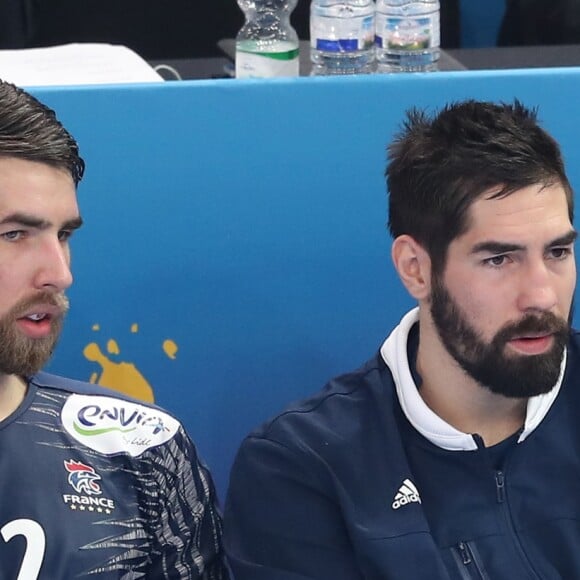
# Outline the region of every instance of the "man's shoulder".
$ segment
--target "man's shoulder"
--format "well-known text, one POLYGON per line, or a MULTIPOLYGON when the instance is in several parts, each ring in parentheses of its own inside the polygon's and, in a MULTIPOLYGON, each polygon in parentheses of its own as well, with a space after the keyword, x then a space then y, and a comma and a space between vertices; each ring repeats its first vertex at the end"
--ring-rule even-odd
POLYGON ((351 475, 373 471, 378 464, 389 466, 381 481, 389 480, 395 488, 409 470, 400 429, 401 413, 391 371, 378 352, 374 358, 357 370, 334 378, 320 391, 309 398, 291 405, 248 435, 240 446, 230 477, 230 485, 243 487, 255 477, 271 478, 269 474, 276 473, 275 480, 300 468, 313 485, 321 484, 325 490, 330 478, 350 482, 356 487, 351 475))
POLYGON ((361 424, 367 416, 376 414, 377 407, 384 406, 388 408, 393 399, 394 390, 391 373, 378 352, 376 355, 356 370, 338 376, 329 381, 321 390, 309 397, 290 404, 286 408, 253 431, 249 436, 275 440, 279 442, 295 442, 303 438, 315 437, 322 431, 340 438, 354 427, 361 424))
POLYGON ((44 401, 50 401, 50 405, 55 406, 62 426, 67 433, 78 442, 104 455, 125 454, 136 457, 148 450, 158 448, 164 444, 175 439, 177 433, 180 441, 187 439, 179 420, 167 411, 155 405, 137 400, 108 388, 43 372, 31 377, 30 384, 36 388, 38 404, 32 406, 31 410, 35 410, 44 401))
POLYGON ((102 396, 107 396, 145 405, 149 404, 109 388, 100 385, 87 382, 45 372, 40 372, 31 377, 30 383, 42 389, 48 389, 59 390, 67 393, 74 394, 102 396))

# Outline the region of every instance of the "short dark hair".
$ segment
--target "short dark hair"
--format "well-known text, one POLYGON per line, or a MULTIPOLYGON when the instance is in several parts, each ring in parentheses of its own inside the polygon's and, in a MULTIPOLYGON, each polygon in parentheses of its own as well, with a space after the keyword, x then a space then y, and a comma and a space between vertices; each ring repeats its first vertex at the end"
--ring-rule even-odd
POLYGON ((82 178, 85 166, 84 160, 80 156, 77 142, 56 117, 55 112, 22 89, 4 81, 0 81, 0 157, 15 157, 27 160, 41 162, 69 172, 77 186, 82 178))
POLYGON ((388 148, 387 185, 389 196, 389 231, 394 238, 407 233, 426 249, 430 256, 434 272, 439 274, 444 268, 449 244, 468 229, 468 210, 473 202, 485 192, 497 187, 499 191, 491 197, 500 198, 533 184, 548 186, 560 183, 566 193, 570 220, 573 221, 574 204, 573 193, 566 174, 559 144, 537 123, 537 110, 527 108, 516 99, 513 104, 482 102, 470 100, 447 105, 431 118, 426 112, 415 108, 407 112, 407 117, 402 129, 388 148))

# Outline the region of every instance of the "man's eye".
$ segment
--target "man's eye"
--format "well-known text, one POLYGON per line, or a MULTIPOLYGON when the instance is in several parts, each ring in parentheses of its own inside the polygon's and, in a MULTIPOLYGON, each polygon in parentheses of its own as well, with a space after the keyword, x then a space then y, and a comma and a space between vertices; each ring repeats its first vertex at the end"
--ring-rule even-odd
POLYGON ((60 230, 58 234, 58 238, 60 242, 68 241, 70 237, 71 237, 73 232, 70 230, 60 230))
POLYGON ((484 263, 487 265, 497 267, 504 265, 507 261, 507 256, 505 255, 496 255, 498 256, 493 256, 484 260, 484 263))
POLYGON ((565 259, 565 258, 569 256, 572 252, 570 248, 564 247, 566 248, 554 248, 550 250, 551 257, 557 260, 565 259))
POLYGON ((17 241, 23 237, 24 237, 25 233, 23 230, 13 230, 11 231, 5 232, 1 234, 0 235, 4 240, 9 241, 17 241))

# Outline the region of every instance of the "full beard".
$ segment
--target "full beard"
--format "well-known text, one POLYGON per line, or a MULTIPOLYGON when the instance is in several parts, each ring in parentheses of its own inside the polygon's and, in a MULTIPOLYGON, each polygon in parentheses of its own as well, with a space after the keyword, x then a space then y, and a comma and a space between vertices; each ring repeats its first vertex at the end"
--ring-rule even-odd
POLYGON ((481 385, 487 388, 492 392, 510 398, 527 398, 549 392, 555 385, 559 377, 562 358, 570 333, 570 323, 549 312, 544 311, 526 315, 517 322, 507 324, 499 330, 490 342, 485 342, 468 320, 441 281, 438 279, 433 282, 430 310, 434 324, 447 351, 466 373, 481 385), (553 343, 549 351, 536 355, 520 355, 508 352, 507 343, 512 339, 530 333, 552 334, 553 343))
POLYGON ((50 358, 61 333, 64 315, 68 308, 68 301, 63 294, 43 293, 32 298, 22 301, 10 310, 4 317, 0 318, 0 374, 11 374, 28 377, 38 372, 50 358), (37 304, 47 304, 57 306, 62 312, 61 316, 52 317, 50 334, 44 338, 34 339, 25 336, 18 330, 16 321, 37 304))

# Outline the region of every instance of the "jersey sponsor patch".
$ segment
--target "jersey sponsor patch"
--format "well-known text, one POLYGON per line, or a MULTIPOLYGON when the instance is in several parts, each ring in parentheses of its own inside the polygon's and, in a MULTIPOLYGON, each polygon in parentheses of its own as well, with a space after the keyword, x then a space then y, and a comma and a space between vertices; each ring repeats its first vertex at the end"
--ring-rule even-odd
POLYGON ((163 411, 113 397, 72 394, 62 407, 61 418, 65 430, 79 442, 94 450, 106 455, 125 453, 136 458, 148 449, 162 444, 173 438, 179 427, 179 422, 163 411))

